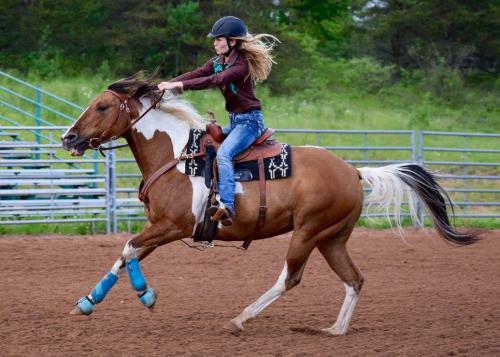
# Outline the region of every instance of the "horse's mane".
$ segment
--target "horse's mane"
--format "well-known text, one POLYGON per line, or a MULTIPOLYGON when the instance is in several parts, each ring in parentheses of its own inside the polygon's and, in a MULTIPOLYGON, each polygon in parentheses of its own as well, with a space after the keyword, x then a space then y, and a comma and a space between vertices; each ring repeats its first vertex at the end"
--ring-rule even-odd
MULTIPOLYGON (((155 101, 162 94, 157 87, 158 81, 156 71, 148 75, 143 70, 131 76, 119 80, 110 85, 108 89, 138 100, 143 97, 148 97, 155 101)), ((202 117, 189 102, 174 95, 168 91, 161 100, 159 109, 164 112, 184 121, 188 122, 191 128, 200 129, 204 129, 206 125, 205 121, 202 117)))

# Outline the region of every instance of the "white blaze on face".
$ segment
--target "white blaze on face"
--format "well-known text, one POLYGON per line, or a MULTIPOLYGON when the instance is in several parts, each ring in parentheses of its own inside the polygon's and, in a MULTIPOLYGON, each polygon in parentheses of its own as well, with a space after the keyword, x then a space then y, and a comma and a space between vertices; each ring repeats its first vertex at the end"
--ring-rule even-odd
MULTIPOLYGON (((170 137, 173 147, 175 158, 179 157, 188 140, 190 130, 189 123, 178 119, 174 116, 162 111, 152 110, 133 127, 136 131, 140 133, 149 141, 154 135, 157 130, 165 133, 170 137)), ((141 115, 149 106, 148 101, 144 100, 141 100, 142 104, 141 115)))
POLYGON ((73 125, 69 127, 61 137, 61 139, 64 139, 72 128, 74 127, 74 123, 73 125))
POLYGON ((70 130, 72 130, 76 122, 89 110, 90 106, 89 106, 82 112, 73 125, 70 126, 61 137, 61 139, 64 139, 66 137, 70 130))

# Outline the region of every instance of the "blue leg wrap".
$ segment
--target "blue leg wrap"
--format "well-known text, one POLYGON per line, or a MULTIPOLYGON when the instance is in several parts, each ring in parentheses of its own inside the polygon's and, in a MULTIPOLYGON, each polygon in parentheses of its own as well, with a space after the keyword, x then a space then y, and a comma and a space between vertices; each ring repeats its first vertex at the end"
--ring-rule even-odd
POLYGON ((117 276, 111 272, 107 272, 109 273, 103 278, 101 280, 95 287, 91 292, 90 295, 92 299, 95 304, 102 302, 106 295, 108 293, 118 280, 118 276, 117 276))
POLYGON ((126 265, 129 275, 130 281, 132 286, 135 290, 140 292, 145 290, 147 287, 146 281, 141 272, 139 262, 137 258, 133 258, 131 259, 126 261, 126 265))
POLYGON ((90 301, 88 297, 84 296, 85 297, 81 297, 76 303, 76 304, 81 312, 85 315, 89 315, 93 312, 94 308, 94 303, 90 301))
POLYGON ((153 288, 148 288, 145 292, 138 296, 141 302, 145 306, 149 308, 152 308, 154 305, 156 301, 156 295, 153 288))

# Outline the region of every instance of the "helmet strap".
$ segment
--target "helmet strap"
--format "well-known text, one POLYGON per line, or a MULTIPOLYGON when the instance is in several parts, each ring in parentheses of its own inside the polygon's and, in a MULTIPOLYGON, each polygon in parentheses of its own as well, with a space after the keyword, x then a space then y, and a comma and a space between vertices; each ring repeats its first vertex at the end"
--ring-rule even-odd
POLYGON ((231 46, 230 42, 230 38, 229 37, 225 37, 228 47, 228 51, 222 54, 227 57, 228 57, 232 50, 233 50, 234 46, 231 46))

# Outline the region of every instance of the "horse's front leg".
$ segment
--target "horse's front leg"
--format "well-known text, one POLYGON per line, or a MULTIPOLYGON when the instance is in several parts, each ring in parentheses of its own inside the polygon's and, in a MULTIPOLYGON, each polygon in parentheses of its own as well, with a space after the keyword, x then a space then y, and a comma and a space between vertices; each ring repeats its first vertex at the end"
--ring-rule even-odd
POLYGON ((124 261, 121 256, 115 263, 111 269, 98 283, 90 293, 89 295, 81 297, 76 303, 74 309, 69 313, 75 315, 81 315, 79 314, 89 315, 93 312, 95 304, 102 302, 107 294, 116 283, 118 281, 119 275, 123 272, 124 261))
POLYGON ((81 298, 76 302, 75 307, 70 314, 80 314, 89 315, 93 312, 95 305, 103 301, 106 295, 117 282, 119 277, 125 268, 127 269, 132 287, 137 291, 140 300, 147 308, 152 308, 156 301, 156 295, 153 289, 149 287, 141 271, 139 261, 150 253, 158 246, 163 245, 178 239, 183 236, 177 235, 178 230, 166 227, 150 226, 141 233, 126 243, 121 256, 115 263, 110 271, 105 275, 88 295, 81 298))

